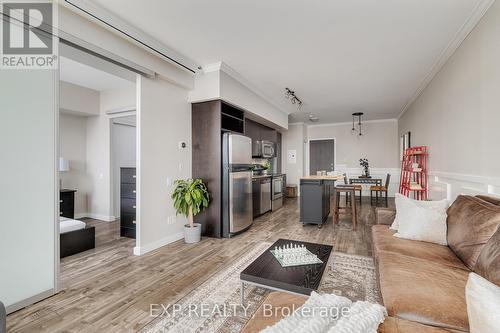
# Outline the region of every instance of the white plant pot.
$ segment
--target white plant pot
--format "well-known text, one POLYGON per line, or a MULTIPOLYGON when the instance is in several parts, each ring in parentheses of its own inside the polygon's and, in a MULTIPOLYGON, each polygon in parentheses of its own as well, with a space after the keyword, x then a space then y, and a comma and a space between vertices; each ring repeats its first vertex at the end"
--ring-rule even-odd
POLYGON ((184 235, 185 243, 191 244, 192 243, 196 243, 200 241, 201 239, 201 224, 199 223, 193 223, 194 227, 190 227, 190 225, 188 224, 184 225, 184 235))

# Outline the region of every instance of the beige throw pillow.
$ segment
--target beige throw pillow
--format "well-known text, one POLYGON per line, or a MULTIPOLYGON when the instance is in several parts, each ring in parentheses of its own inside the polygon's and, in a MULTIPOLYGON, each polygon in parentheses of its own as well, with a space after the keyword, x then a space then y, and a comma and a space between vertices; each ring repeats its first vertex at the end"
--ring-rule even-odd
POLYGON ((408 204, 412 202, 419 207, 430 209, 442 210, 442 206, 446 206, 446 210, 449 206, 449 202, 446 199, 438 201, 428 201, 414 200, 403 195, 399 193, 395 194, 396 215, 391 227, 389 228, 393 230, 398 231, 399 227, 399 222, 401 219, 401 212, 406 208, 408 204))
POLYGON ((471 333, 498 333, 500 330, 500 287, 492 283, 475 273, 470 273, 465 291, 469 324, 471 333))
POLYGON ((434 243, 442 245, 447 245, 447 226, 446 222, 447 216, 446 211, 448 207, 448 200, 436 201, 429 205, 430 201, 422 205, 423 201, 416 201, 400 195, 397 199, 397 215, 398 231, 394 236, 401 238, 434 243))

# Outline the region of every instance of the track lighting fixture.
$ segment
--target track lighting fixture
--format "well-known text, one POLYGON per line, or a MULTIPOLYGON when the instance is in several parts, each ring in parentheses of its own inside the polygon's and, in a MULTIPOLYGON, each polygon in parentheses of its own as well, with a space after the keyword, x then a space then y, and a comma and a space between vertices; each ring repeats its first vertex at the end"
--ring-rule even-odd
POLYGON ((289 88, 285 88, 285 98, 290 100, 293 105, 298 105, 298 108, 301 109, 303 102, 296 96, 294 91, 290 90, 289 88))

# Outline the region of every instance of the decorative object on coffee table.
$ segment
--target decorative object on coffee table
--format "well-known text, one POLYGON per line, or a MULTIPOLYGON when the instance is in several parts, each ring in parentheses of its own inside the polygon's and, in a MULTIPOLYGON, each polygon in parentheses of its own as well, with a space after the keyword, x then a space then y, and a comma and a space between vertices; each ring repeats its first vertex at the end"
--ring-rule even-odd
POLYGON ((208 189, 201 179, 176 180, 174 183, 175 187, 172 197, 174 201, 174 207, 177 214, 185 215, 188 219, 189 224, 184 225, 184 237, 186 243, 196 243, 200 241, 201 237, 201 224, 193 222, 193 217, 208 207, 210 199, 208 189))
POLYGON ((321 264, 322 262, 319 258, 308 250, 303 244, 291 243, 281 247, 275 247, 271 252, 281 265, 283 267, 287 267, 307 265, 316 264, 321 264))
POLYGON ((361 178, 371 178, 369 170, 369 163, 368 159, 364 158, 359 160, 360 162, 360 166, 364 167, 363 168, 363 175, 359 177, 361 178))

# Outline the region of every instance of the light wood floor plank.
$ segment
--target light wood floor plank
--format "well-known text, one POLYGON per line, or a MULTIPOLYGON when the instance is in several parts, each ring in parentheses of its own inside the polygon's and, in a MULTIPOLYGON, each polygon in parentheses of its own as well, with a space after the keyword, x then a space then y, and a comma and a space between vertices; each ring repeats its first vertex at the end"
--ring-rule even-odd
POLYGON ((299 222, 299 208, 297 199, 288 199, 282 209, 258 218, 250 230, 231 239, 218 239, 204 238, 199 244, 185 244, 180 240, 139 257, 133 255, 134 240, 119 237, 119 222, 104 222, 88 219, 84 221, 96 227, 96 249, 65 258, 61 262, 61 281, 63 289, 59 294, 9 315, 7 319, 8 332, 136 332, 154 319, 149 314, 150 304, 171 304, 181 299, 204 282, 211 276, 261 242, 273 242, 280 238, 285 238, 333 245, 334 251, 371 256, 371 226, 374 222, 374 211, 367 198, 358 212, 359 227, 356 232, 351 231, 350 215, 341 215, 340 224, 333 226, 331 219, 321 228, 311 225, 302 226, 299 222))

